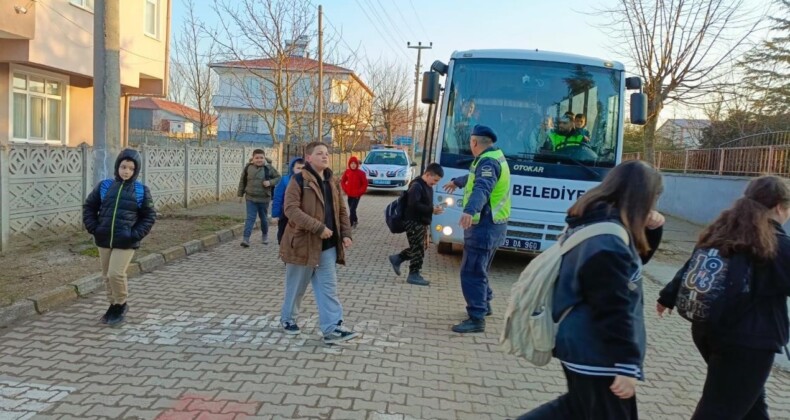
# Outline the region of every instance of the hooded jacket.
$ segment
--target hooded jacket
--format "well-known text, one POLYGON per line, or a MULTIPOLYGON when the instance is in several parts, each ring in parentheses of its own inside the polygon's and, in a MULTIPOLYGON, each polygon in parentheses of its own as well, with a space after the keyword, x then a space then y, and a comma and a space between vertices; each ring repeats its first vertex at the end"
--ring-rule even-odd
MULTIPOLYGON (((593 376, 627 376, 643 379, 642 367, 646 349, 646 338, 643 309, 642 265, 648 262, 661 240, 662 232, 662 228, 646 231, 651 253, 641 258, 631 239, 629 246, 614 235, 604 235, 591 238, 578 245, 563 257, 553 299, 553 316, 556 323, 568 308, 573 308, 559 325, 553 354, 570 370, 576 373, 593 376)), ((582 217, 567 217, 569 235, 586 225, 607 221, 623 224, 617 209, 605 203, 600 203, 588 209, 582 217)))
MULTIPOLYGON (((707 326, 715 339, 722 343, 729 345, 756 349, 778 351, 788 343, 788 332, 790 325, 788 318, 787 298, 790 297, 790 239, 780 224, 772 221, 778 241, 777 256, 771 261, 755 261, 751 256, 739 254, 729 258, 728 273, 743 273, 748 271, 743 265, 751 265, 752 273, 748 288, 727 301, 728 306, 717 323, 707 326)), ((688 261, 678 272, 674 278, 660 293, 658 303, 670 309, 675 307, 679 289, 685 273, 691 261, 688 261)), ((728 278, 728 282, 736 280, 728 278)))
POLYGON ((114 178, 101 181, 88 196, 83 206, 83 222, 88 232, 94 236, 96 245, 102 248, 133 249, 139 248, 140 242, 150 231, 155 221, 156 213, 149 188, 137 180, 141 167, 141 159, 139 153, 132 149, 125 149, 118 156, 115 163, 114 178), (135 164, 134 173, 130 179, 125 181, 120 178, 119 171, 120 163, 125 160, 132 160, 135 164))
POLYGON ((360 167, 360 162, 358 158, 354 156, 349 158, 346 169, 341 177, 340 183, 343 190, 349 198, 358 198, 365 194, 369 185, 364 171, 360 167), (351 169, 351 163, 356 163, 357 167, 356 169, 351 169))
POLYGON ((423 225, 430 225, 432 221, 433 211, 433 190, 420 176, 411 181, 407 194, 407 203, 403 219, 417 222, 423 225))
POLYGON ((251 163, 246 164, 242 172, 238 188, 237 196, 242 197, 246 195, 247 200, 258 203, 266 203, 272 201, 272 193, 273 189, 280 180, 281 176, 268 159, 264 159, 264 166, 258 167, 251 163), (270 186, 266 188, 263 184, 264 181, 270 181, 270 186))
POLYGON ((274 195, 272 203, 272 218, 280 218, 285 216, 283 206, 286 189, 293 174, 293 168, 297 161, 301 161, 304 162, 304 159, 299 157, 295 157, 290 160, 287 174, 283 176, 277 184, 274 190, 274 195))

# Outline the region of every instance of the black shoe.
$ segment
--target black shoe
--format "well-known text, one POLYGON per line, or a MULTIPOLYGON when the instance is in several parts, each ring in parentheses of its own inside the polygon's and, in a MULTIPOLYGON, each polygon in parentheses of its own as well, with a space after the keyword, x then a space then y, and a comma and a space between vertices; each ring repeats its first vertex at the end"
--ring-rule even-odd
POLYGON ((476 333, 485 331, 485 320, 483 319, 477 320, 470 318, 452 327, 452 331, 458 333, 476 333))
POLYGON ((400 276, 401 274, 400 265, 404 262, 402 258, 401 258, 399 254, 393 254, 395 255, 390 255, 388 258, 396 275, 400 276))
POLYGON ((336 327, 332 332, 328 334, 323 336, 323 342, 326 344, 332 344, 347 341, 356 337, 360 334, 341 325, 343 321, 339 321, 336 327))
POLYGON ((489 316, 493 315, 493 311, 491 306, 490 303, 487 307, 487 311, 485 315, 485 316, 489 316))
POLYGON ((429 286, 430 282, 423 278, 419 272, 414 272, 409 274, 407 278, 407 283, 420 286, 429 286))
POLYGON ((109 318, 113 313, 116 309, 116 305, 112 304, 108 307, 108 308, 104 315, 100 318, 100 322, 103 324, 107 324, 109 318))
POLYGON ((120 305, 115 305, 116 307, 115 311, 108 317, 107 321, 107 325, 114 326, 123 323, 125 320, 125 316, 128 311, 128 307, 127 303, 120 305))
POLYGON ((296 323, 292 322, 286 322, 282 324, 283 332, 284 330, 285 334, 292 335, 296 335, 300 334, 300 329, 296 323))

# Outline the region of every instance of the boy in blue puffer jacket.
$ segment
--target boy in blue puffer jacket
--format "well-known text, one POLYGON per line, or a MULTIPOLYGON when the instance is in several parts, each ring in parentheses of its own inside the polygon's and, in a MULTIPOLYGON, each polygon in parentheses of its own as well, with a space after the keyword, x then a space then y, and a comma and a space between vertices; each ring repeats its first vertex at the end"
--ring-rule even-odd
POLYGON ((118 156, 115 163, 114 178, 102 180, 88 196, 83 206, 83 221, 86 229, 94 238, 100 254, 102 273, 111 306, 101 318, 101 322, 110 325, 115 325, 124 321, 128 308, 127 302, 128 290, 126 271, 136 249, 140 247, 140 242, 150 231, 155 221, 156 213, 149 188, 137 180, 140 170, 141 159, 139 153, 132 149, 125 149, 118 156))
POLYGON ((272 208, 272 217, 278 219, 277 243, 280 244, 283 235, 288 222, 288 220, 283 211, 283 207, 285 192, 292 176, 301 172, 305 162, 303 158, 297 157, 292 159, 289 165, 289 169, 287 174, 281 178, 280 182, 275 186, 272 208))

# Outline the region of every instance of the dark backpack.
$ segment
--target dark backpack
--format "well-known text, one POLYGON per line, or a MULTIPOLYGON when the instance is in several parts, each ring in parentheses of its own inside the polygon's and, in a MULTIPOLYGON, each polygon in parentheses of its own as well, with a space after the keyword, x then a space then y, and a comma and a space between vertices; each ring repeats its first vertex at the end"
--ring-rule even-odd
POLYGON ((731 272, 731 260, 720 255, 718 249, 705 248, 694 251, 682 275, 676 303, 676 310, 680 316, 691 322, 718 324, 725 312, 733 307, 740 294, 749 293, 751 274, 750 264, 738 264, 744 268, 741 273, 731 272))
POLYGON ((399 197, 386 206, 384 213, 385 221, 390 231, 395 234, 402 233, 406 231, 404 220, 404 214, 406 210, 407 200, 407 192, 403 191, 399 197))

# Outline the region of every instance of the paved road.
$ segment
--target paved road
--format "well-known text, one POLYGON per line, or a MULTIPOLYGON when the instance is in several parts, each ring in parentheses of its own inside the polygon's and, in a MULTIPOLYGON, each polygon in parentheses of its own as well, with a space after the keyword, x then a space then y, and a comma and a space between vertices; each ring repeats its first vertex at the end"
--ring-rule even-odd
MULTIPOLYGON (((305 301, 306 331, 298 339, 285 336, 276 328, 283 287, 284 265, 276 259, 275 247, 256 244, 246 250, 232 242, 131 280, 130 321, 119 328, 105 328, 96 322, 106 305, 102 295, 93 296, 59 310, 0 331, 0 419, 26 418, 53 419, 86 418, 232 419, 237 418, 428 419, 498 419, 515 416, 560 394, 566 388, 558 363, 539 369, 499 352, 496 344, 509 288, 526 262, 521 255, 499 255, 494 265, 495 314, 485 334, 461 336, 451 333, 448 328, 465 315, 457 276, 460 255, 438 256, 432 249, 427 259, 426 276, 434 282, 430 288, 412 287, 392 274, 384 257, 406 245, 405 237, 388 235, 381 222, 381 208, 393 197, 373 196, 362 199, 360 225, 349 257, 350 267, 339 269, 340 291, 348 322, 364 333, 363 338, 342 346, 324 347, 315 328, 316 313, 310 293, 305 301)), ((689 340, 688 324, 677 318, 659 321, 650 310, 647 315, 649 342, 646 371, 648 380, 639 387, 640 412, 645 419, 674 419, 688 417, 700 393, 705 368, 689 340)), ((790 418, 790 375, 776 371, 768 383, 768 397, 774 418, 790 418)), ((659 287, 647 281, 646 300, 653 303, 659 287)))

